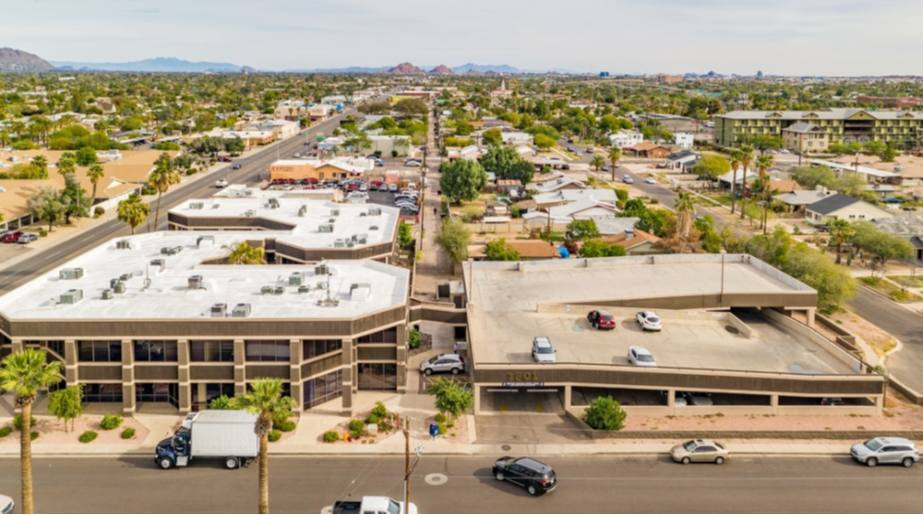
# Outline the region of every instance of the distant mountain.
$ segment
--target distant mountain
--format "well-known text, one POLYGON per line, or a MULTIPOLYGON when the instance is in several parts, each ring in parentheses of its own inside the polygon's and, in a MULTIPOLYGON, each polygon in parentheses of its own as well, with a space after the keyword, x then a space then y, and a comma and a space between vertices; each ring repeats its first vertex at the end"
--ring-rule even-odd
POLYGON ((512 73, 510 74, 520 73, 520 70, 510 65, 479 65, 470 63, 459 66, 453 67, 452 70, 456 73, 466 73, 470 71, 482 72, 483 73, 489 72, 506 73, 512 73))
POLYGON ((391 66, 386 66, 384 67, 358 67, 336 68, 328 68, 310 69, 304 68, 286 69, 281 71, 288 73, 371 73, 386 72, 392 68, 391 66))
POLYGON ((423 69, 419 68, 408 62, 404 62, 388 70, 389 73, 396 74, 409 74, 426 73, 423 69))
POLYGON ((440 65, 430 70, 428 73, 433 74, 454 74, 453 70, 444 65, 440 65))
POLYGON ((17 72, 40 71, 46 71, 54 69, 53 65, 38 56, 12 48, 0 48, 0 72, 17 72))
POLYGON ((229 63, 199 62, 192 62, 175 58, 158 57, 139 61, 119 63, 92 63, 61 61, 52 61, 55 66, 72 68, 81 70, 108 71, 155 72, 227 72, 236 73, 241 71, 241 66, 229 63))

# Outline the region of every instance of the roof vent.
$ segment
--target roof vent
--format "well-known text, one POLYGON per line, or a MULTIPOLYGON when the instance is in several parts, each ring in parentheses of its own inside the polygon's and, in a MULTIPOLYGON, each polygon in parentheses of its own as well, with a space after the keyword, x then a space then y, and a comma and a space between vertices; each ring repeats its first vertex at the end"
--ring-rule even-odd
POLYGON ((133 274, 129 273, 125 273, 120 276, 120 281, 126 281, 132 278, 133 276, 133 274))
POLYGON ((298 294, 302 294, 310 292, 310 286, 308 285, 302 285, 298 287, 298 294))
POLYGON ((323 275, 327 275, 329 272, 329 267, 326 261, 322 261, 316 265, 315 264, 314 273, 316 276, 323 275))
POLYGON ((303 281, 303 274, 299 272, 294 272, 289 276, 289 280, 288 282, 289 286, 298 286, 302 285, 303 281))
POLYGON ((303 205, 299 208, 298 215, 300 217, 304 217, 307 213, 307 205, 303 205))
POLYGON ((268 201, 267 207, 270 209, 277 209, 281 206, 280 205, 279 201, 275 198, 269 198, 268 201))
POLYGON ((59 273, 59 278, 63 280, 74 280, 82 278, 84 274, 83 268, 64 268, 59 273))
POLYGON ((166 263, 165 259, 154 259, 150 261, 150 266, 154 267, 156 273, 164 271, 166 267, 166 263))
POLYGON ((191 290, 203 289, 203 276, 199 275, 194 275, 189 277, 188 282, 188 289, 191 290))
POLYGON ((163 247, 161 250, 161 254, 166 255, 174 255, 179 253, 183 250, 183 246, 175 246, 173 247, 163 247))
POLYGON ((115 294, 123 294, 127 291, 127 286, 122 282, 118 282, 114 285, 113 286, 113 290, 115 294))
POLYGON ((269 286, 262 286, 261 289, 261 294, 263 295, 272 294, 274 288, 275 287, 271 285, 269 286))
POLYGON ((340 216, 340 210, 338 209, 331 209, 330 214, 331 217, 336 217, 340 216))
POLYGON ((204 203, 202 202, 192 202, 188 205, 190 209, 197 209, 199 210, 204 208, 204 203))
POLYGON ((212 209, 216 209, 220 208, 220 204, 217 203, 213 203, 211 207, 212 209))
POLYGON ((200 249, 211 249, 215 243, 215 239, 213 235, 207 235, 205 236, 201 236, 197 238, 197 247, 200 249))
POLYGON ((373 208, 369 208, 368 213, 369 216, 376 216, 381 215, 381 209, 376 207, 371 207, 373 208))
POLYGON ((284 286, 275 286, 273 291, 273 295, 280 295, 284 294, 285 290, 284 286))
POLYGON ((251 209, 244 212, 244 216, 247 217, 252 217, 256 215, 256 211, 251 209))
POLYGON ((240 303, 233 308, 231 316, 237 318, 244 317, 248 317, 251 312, 251 305, 248 303, 240 303))
POLYGON ((66 292, 61 294, 59 300, 60 304, 75 304, 82 300, 83 295, 82 290, 78 289, 71 289, 66 292))
POLYGON ((380 228, 376 225, 374 225, 369 227, 369 230, 377 230, 380 228))
POLYGON ((227 308, 227 304, 223 303, 217 303, 212 305, 210 311, 210 317, 215 318, 223 318, 226 316, 227 308))

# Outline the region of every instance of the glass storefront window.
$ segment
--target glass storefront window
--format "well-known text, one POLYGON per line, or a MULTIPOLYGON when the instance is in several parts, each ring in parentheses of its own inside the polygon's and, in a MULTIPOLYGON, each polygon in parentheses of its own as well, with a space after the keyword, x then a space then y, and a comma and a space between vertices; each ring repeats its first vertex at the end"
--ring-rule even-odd
POLYGON ((303 405, 304 409, 309 409, 342 396, 342 370, 339 370, 308 380, 303 383, 303 405))
POLYGON ((381 363, 359 363, 358 368, 359 372, 358 376, 358 390, 396 390, 397 382, 397 365, 393 363, 379 364, 381 363))
POLYGON ((83 386, 83 402, 93 403, 96 402, 112 402, 123 403, 123 393, 122 384, 103 384, 85 383, 83 386))

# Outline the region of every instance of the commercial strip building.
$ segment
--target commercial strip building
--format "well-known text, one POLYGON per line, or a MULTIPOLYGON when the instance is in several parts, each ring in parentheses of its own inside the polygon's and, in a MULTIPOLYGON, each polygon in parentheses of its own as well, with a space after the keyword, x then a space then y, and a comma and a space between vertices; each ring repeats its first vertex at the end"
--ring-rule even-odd
POLYGON ((271 180, 282 179, 292 179, 296 180, 307 179, 327 180, 336 179, 336 180, 349 178, 367 173, 375 168, 375 162, 371 159, 363 157, 351 157, 347 158, 319 159, 292 159, 276 161, 270 165, 270 176, 271 180))
POLYGON ((871 141, 891 142, 898 149, 913 149, 923 145, 923 113, 908 111, 866 111, 862 109, 835 108, 835 109, 811 111, 734 111, 714 117, 714 142, 722 146, 730 146, 736 144, 740 137, 770 136, 783 137, 783 130, 798 124, 811 124, 817 127, 816 131, 824 132, 830 140, 826 144, 837 142, 844 143, 856 142, 863 143, 871 141))
POLYGON ((468 291, 466 308, 469 362, 473 368, 475 414, 503 411, 502 406, 543 404, 552 396, 563 410, 577 413, 594 397, 612 394, 630 413, 654 415, 850 413, 870 415, 880 413, 885 385, 883 377, 870 373, 843 336, 834 343, 815 330, 816 291, 748 255, 658 255, 616 258, 555 260, 532 262, 473 262, 464 266, 464 286, 468 291), (636 310, 657 309, 665 328, 659 333, 643 333, 633 320, 636 310), (555 363, 535 363, 530 355, 533 337, 549 337, 556 352, 555 363), (589 326, 585 315, 595 309, 608 309, 619 321, 615 331, 598 331, 589 326), (655 356, 657 367, 639 367, 628 364, 626 354, 630 345, 644 346, 655 356), (681 392, 709 394, 713 406, 684 405, 676 400, 681 392), (841 397, 847 402, 844 406, 819 406, 823 397, 841 397), (787 315, 792 311, 803 312, 805 325, 787 315))

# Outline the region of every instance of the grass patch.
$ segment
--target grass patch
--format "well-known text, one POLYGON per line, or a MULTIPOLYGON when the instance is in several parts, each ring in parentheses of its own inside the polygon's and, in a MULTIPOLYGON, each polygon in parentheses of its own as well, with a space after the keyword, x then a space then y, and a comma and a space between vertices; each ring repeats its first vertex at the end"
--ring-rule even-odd
POLYGON ((919 296, 910 291, 901 290, 899 287, 895 289, 891 290, 888 294, 891 299, 898 302, 906 303, 913 302, 917 302, 923 299, 919 296))

